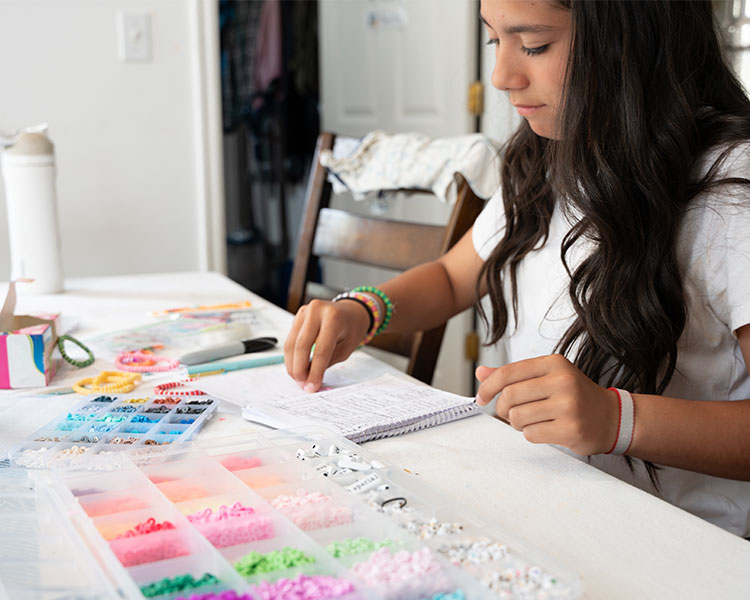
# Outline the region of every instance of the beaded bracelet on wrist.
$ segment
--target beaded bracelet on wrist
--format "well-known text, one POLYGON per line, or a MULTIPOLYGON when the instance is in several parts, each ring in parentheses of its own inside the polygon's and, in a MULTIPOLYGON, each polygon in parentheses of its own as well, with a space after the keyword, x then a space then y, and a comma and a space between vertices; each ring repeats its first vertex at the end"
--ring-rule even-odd
MULTIPOLYGON (((376 300, 369 298, 363 301, 372 305, 375 312, 374 324, 360 343, 360 347, 364 346, 370 343, 377 334, 382 321, 383 314, 380 310, 376 300)), ((360 297, 366 297, 366 294, 360 294, 360 297)))
POLYGON ((385 317, 380 325, 374 335, 378 335, 385 331, 391 319, 393 312, 393 304, 389 297, 384 292, 378 288, 373 286, 359 286, 352 289, 350 293, 354 293, 359 292, 375 294, 383 303, 385 307, 385 317))
POLYGON ((361 292, 350 291, 339 295, 338 299, 341 300, 345 298, 350 299, 355 299, 365 306, 372 317, 372 325, 359 345, 361 347, 368 344, 376 335, 382 322, 381 318, 383 316, 377 301, 369 295, 361 292))
POLYGON ((357 302, 367 310, 369 318, 368 333, 373 329, 376 322, 373 312, 368 303, 360 298, 345 292, 339 294, 333 298, 333 302, 337 302, 343 300, 351 300, 357 302))

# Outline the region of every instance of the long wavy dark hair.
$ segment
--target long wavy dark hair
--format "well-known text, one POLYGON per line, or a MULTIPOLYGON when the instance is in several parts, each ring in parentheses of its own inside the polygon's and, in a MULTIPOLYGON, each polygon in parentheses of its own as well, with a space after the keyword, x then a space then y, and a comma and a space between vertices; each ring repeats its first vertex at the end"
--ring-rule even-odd
MULTIPOLYGON (((720 184, 750 184, 746 179, 718 179, 716 172, 723 159, 737 144, 750 140, 750 102, 723 57, 718 30, 710 1, 641 1, 570 0, 558 3, 571 12, 572 37, 556 141, 537 136, 524 121, 507 144, 502 169, 502 189, 506 223, 504 235, 484 265, 479 282, 486 282, 493 311, 489 343, 494 345, 507 331, 509 311, 502 291, 508 277, 514 314, 518 312, 516 269, 527 254, 548 238, 550 220, 557 201, 561 208, 582 216, 565 236, 559 251, 570 276, 568 292, 577 316, 556 347, 594 381, 640 393, 661 394, 675 371, 677 344, 685 326, 687 312, 675 246, 681 219, 693 197, 720 184), (566 256, 573 245, 583 238, 593 243, 593 252, 572 269, 566 256), (712 147, 722 149, 718 159, 703 176, 695 171, 698 163, 712 147)), ((654 464, 645 462, 651 481, 658 487, 654 464)))

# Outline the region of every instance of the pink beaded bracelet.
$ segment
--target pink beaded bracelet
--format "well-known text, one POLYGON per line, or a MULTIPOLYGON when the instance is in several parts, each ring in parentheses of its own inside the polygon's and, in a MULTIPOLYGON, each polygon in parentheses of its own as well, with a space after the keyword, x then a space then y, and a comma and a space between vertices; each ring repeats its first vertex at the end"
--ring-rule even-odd
POLYGON ((132 351, 128 352, 123 352, 116 357, 115 361, 116 367, 124 371, 137 372, 143 373, 146 372, 162 372, 172 370, 179 366, 178 360, 156 355, 150 353, 139 351, 132 351))

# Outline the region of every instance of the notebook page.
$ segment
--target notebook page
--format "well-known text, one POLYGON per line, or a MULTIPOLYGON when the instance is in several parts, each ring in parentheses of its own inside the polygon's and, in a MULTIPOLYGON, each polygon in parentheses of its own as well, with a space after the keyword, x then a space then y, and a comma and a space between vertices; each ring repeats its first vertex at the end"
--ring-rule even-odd
POLYGON ((406 425, 396 426, 378 431, 367 431, 356 433, 349 437, 350 440, 356 443, 388 437, 392 437, 439 425, 472 416, 480 413, 481 411, 476 404, 472 403, 452 409, 450 411, 438 414, 426 419, 413 422, 406 425))
MULTIPOLYGON (((228 372, 222 375, 202 377, 184 387, 201 390, 208 394, 242 407, 248 403, 261 400, 273 403, 280 399, 304 394, 299 386, 287 373, 284 364, 228 372)), ((355 352, 345 361, 328 368, 325 373, 321 390, 337 388, 378 377, 383 374, 396 371, 393 367, 372 358, 360 352, 355 352)))
MULTIPOLYGON (((302 391, 296 382, 287 374, 285 366, 282 364, 251 369, 234 371, 218 376, 211 376, 199 379, 187 387, 201 390, 210 395, 215 396, 239 406, 244 406, 255 400, 264 400, 271 404, 292 397, 303 395, 310 395, 302 391)), ((354 380, 343 375, 340 371, 331 370, 324 375, 323 388, 336 388, 352 384, 354 380)))
POLYGON ((243 410, 244 418, 279 427, 279 417, 285 415, 292 421, 307 420, 329 425, 341 432, 343 436, 370 439, 422 422, 427 426, 464 416, 460 409, 466 408, 471 414, 480 412, 471 398, 467 398, 415 383, 390 375, 384 375, 379 378, 315 394, 301 394, 249 403, 243 410))

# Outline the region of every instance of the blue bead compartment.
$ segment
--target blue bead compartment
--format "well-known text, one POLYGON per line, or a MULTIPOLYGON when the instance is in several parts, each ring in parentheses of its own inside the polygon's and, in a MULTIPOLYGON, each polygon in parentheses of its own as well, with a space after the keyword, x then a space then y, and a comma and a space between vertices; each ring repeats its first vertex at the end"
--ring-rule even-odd
POLYGON ((125 588, 136 589, 164 579, 189 574, 197 579, 209 572, 220 580, 219 586, 158 596, 166 599, 228 589, 261 597, 256 587, 303 575, 325 574, 351 581, 356 591, 345 598, 500 598, 576 599, 583 593, 579 576, 491 523, 483 523, 413 477, 345 439, 325 431, 301 429, 214 439, 172 448, 138 446, 123 454, 119 471, 57 470, 55 490, 64 505, 96 535, 89 537, 94 553, 119 567, 113 571, 125 588), (363 537, 378 542, 390 540, 390 552, 428 552, 439 565, 439 571, 411 580, 406 589, 391 589, 383 583, 365 582, 357 577, 355 564, 365 562, 374 552, 371 548, 358 554, 333 555, 331 543, 363 537), (315 563, 244 577, 232 566, 250 551, 264 553, 292 546, 315 558, 315 563), (224 521, 219 531, 188 520, 187 516, 237 503, 254 508, 256 517, 266 519, 272 526, 272 536, 248 541, 246 523, 241 519, 224 521), (322 493, 330 498, 302 514, 293 508, 279 506, 279 499, 301 493, 322 493), (115 536, 149 518, 173 523, 176 529, 123 539, 115 536), (170 545, 184 552, 138 562, 137 551, 148 540, 149 553, 170 545))
POLYGON ((218 400, 205 396, 172 397, 177 402, 166 404, 154 402, 165 397, 130 394, 89 396, 77 403, 65 414, 57 417, 30 435, 10 451, 9 457, 13 465, 29 468, 68 468, 91 456, 101 456, 102 461, 111 453, 119 452, 142 446, 176 444, 190 440, 215 414, 218 404, 218 400), (145 402, 133 403, 136 399, 145 399, 145 402))

